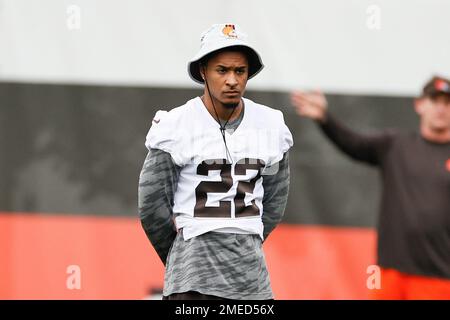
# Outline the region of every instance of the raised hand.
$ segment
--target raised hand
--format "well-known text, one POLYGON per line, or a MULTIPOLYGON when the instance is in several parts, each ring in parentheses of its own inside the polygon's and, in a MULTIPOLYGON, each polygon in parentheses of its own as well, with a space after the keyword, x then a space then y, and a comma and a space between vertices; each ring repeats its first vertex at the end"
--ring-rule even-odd
POLYGON ((298 115, 310 118, 317 121, 323 122, 326 120, 327 106, 328 106, 327 101, 324 95, 320 91, 316 90, 316 91, 307 92, 303 91, 294 91, 291 95, 291 103, 295 108, 298 115))

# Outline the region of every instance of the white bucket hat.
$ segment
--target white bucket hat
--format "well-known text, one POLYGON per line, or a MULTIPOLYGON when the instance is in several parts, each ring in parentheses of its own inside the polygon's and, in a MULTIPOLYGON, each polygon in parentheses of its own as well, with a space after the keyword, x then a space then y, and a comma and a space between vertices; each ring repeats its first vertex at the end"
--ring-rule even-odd
POLYGON ((248 79, 250 79, 260 72, 264 66, 258 52, 247 43, 247 35, 243 33, 239 26, 234 24, 214 24, 211 28, 204 32, 201 37, 201 44, 199 52, 188 62, 188 72, 191 79, 198 83, 203 84, 204 81, 200 73, 200 60, 211 53, 224 48, 238 46, 246 48, 249 65, 248 79))

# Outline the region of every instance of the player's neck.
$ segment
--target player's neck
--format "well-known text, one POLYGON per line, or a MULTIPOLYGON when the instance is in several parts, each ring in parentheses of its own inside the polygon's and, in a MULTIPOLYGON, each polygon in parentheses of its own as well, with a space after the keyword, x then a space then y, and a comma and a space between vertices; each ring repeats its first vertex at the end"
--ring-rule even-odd
POLYGON ((449 143, 450 141, 450 129, 444 130, 434 130, 428 126, 422 125, 420 129, 421 134, 426 140, 437 143, 449 143))
POLYGON ((239 103, 234 109, 229 107, 224 106, 221 102, 216 99, 214 101, 214 106, 209 95, 206 94, 200 97, 208 111, 215 120, 217 120, 217 116, 223 121, 227 121, 231 122, 239 117, 243 107, 242 100, 239 103), (215 106, 215 111, 214 109, 215 106))

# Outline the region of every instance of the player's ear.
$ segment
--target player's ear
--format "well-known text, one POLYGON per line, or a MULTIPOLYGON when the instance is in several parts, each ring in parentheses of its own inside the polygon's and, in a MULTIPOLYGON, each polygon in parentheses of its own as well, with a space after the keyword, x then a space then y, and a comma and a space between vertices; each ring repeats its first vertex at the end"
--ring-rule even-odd
POLYGON ((204 64, 200 64, 200 73, 203 80, 205 80, 205 69, 206 69, 204 64))
POLYGON ((421 115, 423 111, 425 100, 425 98, 423 97, 419 97, 414 99, 414 107, 417 114, 421 115))

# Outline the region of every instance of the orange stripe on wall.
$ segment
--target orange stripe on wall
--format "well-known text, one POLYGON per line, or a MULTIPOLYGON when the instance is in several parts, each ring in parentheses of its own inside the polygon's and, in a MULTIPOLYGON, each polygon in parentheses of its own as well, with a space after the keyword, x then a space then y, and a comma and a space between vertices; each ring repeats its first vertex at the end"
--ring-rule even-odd
MULTIPOLYGON (((146 297, 150 288, 162 288, 164 271, 163 266, 147 239, 138 219, 121 217, 103 217, 7 213, 1 213, 0 218, 0 299, 140 299, 146 297), (68 265, 78 265, 81 271, 81 289, 67 289, 66 282, 69 276, 66 272, 68 265)), ((280 225, 269 238, 264 246, 273 288, 277 299, 365 299, 369 296, 366 288, 367 266, 374 263, 375 241, 375 232, 370 229, 324 227, 320 226, 280 225)))
POLYGON ((0 252, 0 260, 6 263, 6 272, 0 271, 0 298, 7 299, 139 299, 144 297, 150 287, 161 287, 164 269, 162 264, 147 240, 138 220, 130 218, 49 215, 22 215, 16 214, 0 214, 1 231, 8 230, 0 234, 0 242, 8 249, 0 252), (68 290, 65 282, 69 276, 66 272, 69 265, 78 265, 81 271, 81 289, 68 290))
POLYGON ((374 230, 361 228, 290 225, 279 225, 264 245, 274 292, 277 299, 368 299, 367 279, 369 275, 366 272, 368 266, 375 263, 375 247, 376 235, 374 230))

